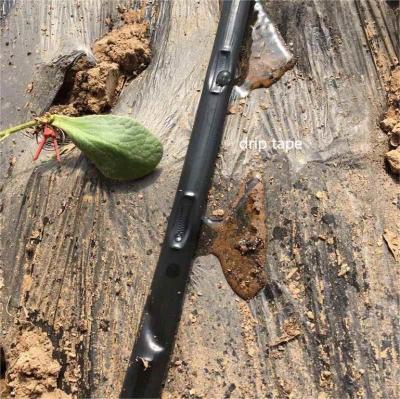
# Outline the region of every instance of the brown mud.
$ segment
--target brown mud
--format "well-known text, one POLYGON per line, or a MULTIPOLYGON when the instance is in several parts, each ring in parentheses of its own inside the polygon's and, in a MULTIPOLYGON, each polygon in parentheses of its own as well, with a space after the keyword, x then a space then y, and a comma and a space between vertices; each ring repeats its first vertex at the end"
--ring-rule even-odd
MULTIPOLYGON (((251 177, 240 187, 237 198, 231 206, 227 218, 214 228, 216 234, 211 247, 210 252, 218 257, 225 276, 228 282, 237 295, 246 300, 253 298, 266 284, 266 276, 264 270, 266 258, 266 239, 267 238, 265 208, 264 202, 265 198, 263 183, 258 177, 251 177)), ((219 216, 225 213, 217 210, 219 216)))

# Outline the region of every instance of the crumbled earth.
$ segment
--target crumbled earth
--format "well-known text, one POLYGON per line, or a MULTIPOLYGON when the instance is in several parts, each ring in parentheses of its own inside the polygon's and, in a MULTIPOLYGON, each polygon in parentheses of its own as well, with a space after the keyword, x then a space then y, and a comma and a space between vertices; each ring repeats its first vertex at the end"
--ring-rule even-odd
POLYGON ((397 66, 393 71, 387 86, 386 86, 388 98, 388 103, 389 107, 380 124, 381 128, 388 134, 390 146, 395 148, 386 153, 386 159, 392 172, 396 174, 400 174, 400 97, 400 66, 397 66))
POLYGON ((85 56, 80 58, 70 69, 55 101, 55 105, 48 111, 74 116, 85 114, 100 113, 108 110, 113 106, 121 91, 126 79, 136 77, 146 68, 150 61, 151 55, 148 31, 148 23, 144 20, 142 11, 127 10, 123 12, 121 18, 124 24, 120 27, 111 31, 94 43, 92 47, 94 59, 85 56))
POLYGON ((148 35, 148 24, 143 19, 141 13, 130 10, 123 16, 125 25, 118 29, 112 31, 96 42, 93 47, 93 51, 96 59, 99 63, 115 64, 121 72, 134 77, 146 68, 150 60, 150 53, 148 35))
POLYGON ((385 156, 388 163, 392 172, 396 174, 400 174, 400 149, 399 147, 395 149, 387 152, 385 156))
POLYGON ((53 345, 45 333, 31 329, 22 331, 16 338, 13 347, 8 356, 8 364, 10 365, 6 375, 6 383, 9 391, 9 395, 20 399, 29 398, 53 399, 57 398, 62 399, 72 397, 63 391, 57 388, 57 381, 60 372, 61 366, 57 360, 53 358, 53 345))
MULTIPOLYGON (((243 184, 227 218, 217 226, 215 230, 216 234, 210 252, 217 256, 221 264, 225 276, 232 289, 242 298, 248 300, 252 298, 265 286, 266 278, 264 267, 266 259, 266 247, 265 240, 267 235, 266 228, 264 197, 264 189, 262 181, 256 177, 252 177, 243 184)), ((218 215, 225 214, 219 210, 218 215)))
POLYGON ((374 60, 375 64, 382 81, 387 94, 387 98, 388 108, 382 117, 380 124, 381 129, 388 134, 390 150, 385 155, 386 161, 392 173, 397 175, 400 174, 400 84, 400 67, 398 59, 390 60, 387 56, 384 49, 384 44, 373 21, 366 24, 365 32, 374 60))

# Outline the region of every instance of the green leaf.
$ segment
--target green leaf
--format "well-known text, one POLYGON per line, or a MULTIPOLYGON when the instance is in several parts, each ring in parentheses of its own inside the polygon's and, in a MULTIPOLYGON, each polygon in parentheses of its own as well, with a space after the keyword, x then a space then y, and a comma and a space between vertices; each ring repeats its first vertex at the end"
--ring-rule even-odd
POLYGON ((150 133, 150 131, 137 122, 128 117, 109 115, 96 115, 77 117, 71 117, 53 114, 51 124, 65 132, 79 149, 91 160, 104 176, 117 180, 127 180, 140 178, 152 172, 161 160, 163 152, 162 146, 158 139, 150 133))

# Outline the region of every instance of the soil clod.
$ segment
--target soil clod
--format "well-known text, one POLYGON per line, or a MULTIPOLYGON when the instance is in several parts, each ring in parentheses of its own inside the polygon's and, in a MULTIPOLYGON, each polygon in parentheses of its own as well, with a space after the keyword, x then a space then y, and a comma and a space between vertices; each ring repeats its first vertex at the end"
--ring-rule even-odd
POLYGON ((72 397, 56 387, 57 381, 61 368, 61 366, 57 360, 53 358, 53 345, 45 333, 33 330, 24 330, 16 339, 14 347, 10 350, 9 357, 9 362, 10 366, 7 371, 6 378, 7 387, 11 396, 21 399, 34 398, 58 398, 62 399, 72 397))
POLYGON ((109 110, 115 103, 127 79, 136 77, 146 68, 150 61, 151 55, 148 28, 148 23, 144 20, 142 11, 129 10, 124 12, 121 18, 124 24, 120 27, 114 29, 94 43, 92 49, 95 62, 90 57, 84 56, 77 60, 67 73, 63 84, 55 100, 54 105, 49 111, 53 113, 58 113, 73 116, 102 113, 109 110))
POLYGON ((386 153, 385 158, 389 165, 391 171, 395 174, 400 174, 400 110, 399 106, 400 100, 400 66, 397 66, 392 72, 388 83, 386 86, 388 97, 388 103, 389 107, 385 114, 383 119, 380 124, 381 128, 388 134, 390 144, 393 149, 386 153))

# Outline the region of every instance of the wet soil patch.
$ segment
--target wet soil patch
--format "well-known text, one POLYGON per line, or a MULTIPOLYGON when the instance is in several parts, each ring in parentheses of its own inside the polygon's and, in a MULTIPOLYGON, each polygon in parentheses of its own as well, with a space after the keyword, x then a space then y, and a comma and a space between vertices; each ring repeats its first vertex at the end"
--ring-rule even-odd
POLYGON ((266 284, 266 277, 264 269, 266 258, 266 239, 267 233, 266 228, 264 196, 264 189, 262 181, 256 177, 251 177, 245 181, 240 188, 237 198, 233 203, 225 220, 215 227, 215 235, 210 252, 217 256, 221 264, 225 276, 228 282, 237 295, 246 300, 253 298, 266 284))

